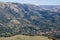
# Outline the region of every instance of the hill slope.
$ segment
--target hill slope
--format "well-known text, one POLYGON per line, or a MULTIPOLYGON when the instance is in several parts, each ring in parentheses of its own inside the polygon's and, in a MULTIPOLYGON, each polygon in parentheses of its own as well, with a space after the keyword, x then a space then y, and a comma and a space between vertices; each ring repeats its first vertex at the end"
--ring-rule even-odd
POLYGON ((60 30, 59 32, 60 28, 60 6, 59 5, 53 6, 54 5, 46 6, 48 5, 43 6, 45 5, 38 6, 29 4, 22 4, 16 3, 12 3, 6 2, 8 3, 0 3, 0 36, 9 36, 19 34, 32 35, 52 35, 50 34, 55 35, 56 33, 59 34, 60 30))
POLYGON ((27 36, 21 35, 17 35, 15 36, 9 37, 3 38, 5 37, 0 38, 0 40, 53 40, 51 39, 46 38, 48 37, 38 36, 27 36))

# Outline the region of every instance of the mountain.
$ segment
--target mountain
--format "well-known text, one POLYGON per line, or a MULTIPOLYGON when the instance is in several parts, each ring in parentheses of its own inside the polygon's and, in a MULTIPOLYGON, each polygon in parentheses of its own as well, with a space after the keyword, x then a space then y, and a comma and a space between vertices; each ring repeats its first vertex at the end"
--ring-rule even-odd
POLYGON ((52 35, 59 34, 60 32, 60 5, 40 5, 40 6, 29 4, 22 4, 18 3, 6 2, 7 3, 0 2, 0 36, 9 36, 18 34, 31 35, 52 35))

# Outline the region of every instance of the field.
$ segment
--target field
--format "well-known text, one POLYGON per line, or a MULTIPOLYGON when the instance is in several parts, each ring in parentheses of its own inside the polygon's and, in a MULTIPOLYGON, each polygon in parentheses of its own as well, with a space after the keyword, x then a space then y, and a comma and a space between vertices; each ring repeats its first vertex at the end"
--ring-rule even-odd
POLYGON ((19 35, 15 35, 17 36, 7 37, 0 37, 0 40, 52 40, 47 38, 48 37, 38 36, 31 36, 19 35))

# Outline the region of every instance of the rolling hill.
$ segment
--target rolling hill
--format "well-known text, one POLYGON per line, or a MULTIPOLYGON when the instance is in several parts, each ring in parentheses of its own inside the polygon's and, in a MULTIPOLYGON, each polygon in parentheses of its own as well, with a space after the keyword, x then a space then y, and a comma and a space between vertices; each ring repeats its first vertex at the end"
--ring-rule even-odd
POLYGON ((57 35, 55 34, 60 35, 60 5, 38 5, 40 6, 29 4, 22 4, 18 3, 6 2, 7 3, 0 2, 0 35, 1 37, 5 37, 8 36, 6 37, 15 35, 19 34, 28 35, 47 35, 45 36, 50 35, 57 35))
POLYGON ((15 35, 17 36, 7 37, 6 38, 4 37, 0 38, 0 40, 53 40, 51 39, 46 38, 48 37, 38 36, 29 36, 19 35, 15 35))

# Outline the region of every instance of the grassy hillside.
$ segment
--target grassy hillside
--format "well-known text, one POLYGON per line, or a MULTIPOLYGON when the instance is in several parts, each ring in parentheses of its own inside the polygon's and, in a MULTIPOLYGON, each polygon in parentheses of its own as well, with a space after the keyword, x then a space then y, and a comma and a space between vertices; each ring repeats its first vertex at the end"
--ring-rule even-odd
POLYGON ((38 36, 29 36, 19 35, 15 35, 17 36, 8 37, 4 38, 6 37, 1 37, 0 40, 52 40, 47 38, 48 37, 38 36))

